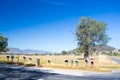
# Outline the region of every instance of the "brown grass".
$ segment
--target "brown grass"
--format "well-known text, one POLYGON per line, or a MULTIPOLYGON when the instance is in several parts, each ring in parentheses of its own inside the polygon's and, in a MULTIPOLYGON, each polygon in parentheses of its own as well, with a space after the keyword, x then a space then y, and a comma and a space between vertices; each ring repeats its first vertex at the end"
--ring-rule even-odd
MULTIPOLYGON (((47 55, 41 56, 42 55, 35 56, 37 55, 30 55, 32 56, 28 55, 20 55, 19 58, 19 62, 23 63, 24 65, 28 65, 30 64, 35 65, 36 63, 36 58, 39 58, 40 60, 40 66, 47 67, 57 68, 72 69, 86 70, 90 71, 105 72, 109 72, 112 70, 110 69, 116 68, 120 68, 120 65, 119 65, 112 61, 106 56, 105 55, 99 56, 93 56, 89 58, 94 58, 94 63, 95 63, 93 67, 91 66, 90 61, 87 65, 87 68, 85 63, 84 60, 79 60, 78 66, 77 67, 75 61, 73 65, 72 66, 70 61, 72 60, 76 60, 78 58, 83 58, 83 56, 76 56, 72 55, 64 56, 61 55, 57 56, 51 56, 47 55), (69 63, 67 64, 63 61, 67 60, 65 59, 69 60, 69 63), (23 58, 23 56, 26 56, 27 58, 25 61, 23 58), (48 61, 48 59, 52 61, 51 62, 50 64, 46 61, 48 61), (32 59, 30 62, 29 58, 33 58, 32 59), (103 60, 100 60, 101 59, 103 60)), ((7 62, 7 58, 5 57, 8 55, 0 55, 0 62, 7 62)), ((18 62, 18 55, 15 55, 14 62, 18 62)), ((11 62, 10 58, 9 61, 10 62, 11 62)))

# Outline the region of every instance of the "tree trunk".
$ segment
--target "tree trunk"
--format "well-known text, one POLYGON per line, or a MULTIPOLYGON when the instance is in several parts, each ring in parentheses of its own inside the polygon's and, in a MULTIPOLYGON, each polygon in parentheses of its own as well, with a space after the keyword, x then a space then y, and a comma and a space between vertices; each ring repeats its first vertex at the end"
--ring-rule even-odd
POLYGON ((84 58, 85 60, 88 59, 89 55, 89 51, 87 49, 84 53, 84 58))
POLYGON ((84 47, 84 58, 85 60, 88 59, 89 55, 89 47, 87 43, 84 47))

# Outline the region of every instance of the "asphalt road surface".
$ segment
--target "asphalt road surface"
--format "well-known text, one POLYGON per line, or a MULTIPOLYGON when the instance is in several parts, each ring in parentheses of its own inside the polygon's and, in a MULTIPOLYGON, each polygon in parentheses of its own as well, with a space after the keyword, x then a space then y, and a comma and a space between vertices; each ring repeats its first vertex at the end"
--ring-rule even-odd
POLYGON ((0 80, 120 80, 120 72, 107 73, 101 74, 90 74, 87 72, 83 74, 85 75, 81 76, 76 76, 66 75, 54 73, 48 73, 46 70, 46 72, 38 70, 29 70, 25 67, 21 66, 17 66, 13 65, 15 66, 12 65, 0 64, 0 80))
POLYGON ((114 58, 115 57, 110 57, 112 60, 119 64, 120 64, 120 59, 114 58))

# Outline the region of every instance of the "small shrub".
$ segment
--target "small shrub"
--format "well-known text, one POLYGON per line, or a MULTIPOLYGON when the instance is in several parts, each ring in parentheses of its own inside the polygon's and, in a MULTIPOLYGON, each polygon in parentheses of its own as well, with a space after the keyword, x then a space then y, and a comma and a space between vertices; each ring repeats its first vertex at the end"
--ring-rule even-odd
POLYGON ((16 64, 13 62, 5 62, 8 64, 16 64))
POLYGON ((20 62, 16 63, 19 65, 24 65, 24 63, 20 62))

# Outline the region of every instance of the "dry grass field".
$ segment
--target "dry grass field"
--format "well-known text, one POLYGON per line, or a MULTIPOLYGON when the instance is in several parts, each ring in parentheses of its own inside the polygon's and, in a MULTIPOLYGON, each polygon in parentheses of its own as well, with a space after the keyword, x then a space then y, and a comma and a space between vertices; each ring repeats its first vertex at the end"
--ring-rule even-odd
MULTIPOLYGON (((50 55, 21 55, 17 56, 19 55, 14 55, 14 57, 13 62, 17 62, 15 63, 20 62, 24 64, 24 65, 27 64, 36 64, 36 60, 39 59, 40 59, 40 63, 39 61, 40 67, 48 67, 57 68, 72 69, 88 70, 91 71, 107 72, 109 72, 111 71, 111 69, 116 68, 120 68, 120 65, 116 63, 109 59, 109 57, 105 55, 94 56, 90 56, 90 58, 88 62, 87 67, 85 62, 83 58, 83 56, 67 55, 56 55, 58 56, 50 55), (94 65, 92 66, 90 62, 93 60, 94 61, 94 65), (73 60, 73 64, 71 64, 71 60, 73 60), (75 61, 76 61, 77 59, 78 63, 77 65, 75 61), (68 60, 68 63, 65 62, 65 60, 68 60), (26 57, 26 59, 22 58, 25 57, 26 57), (50 60, 50 63, 47 61, 50 60), (30 58, 33 60, 28 59, 30 58)), ((0 62, 11 62, 11 58, 8 59, 6 56, 12 56, 10 55, 0 55, 0 62)))

